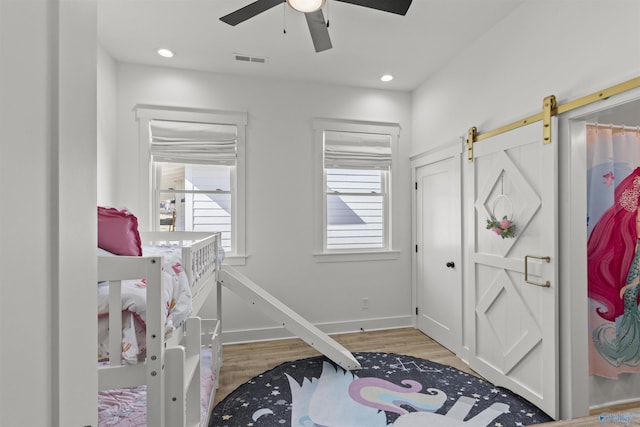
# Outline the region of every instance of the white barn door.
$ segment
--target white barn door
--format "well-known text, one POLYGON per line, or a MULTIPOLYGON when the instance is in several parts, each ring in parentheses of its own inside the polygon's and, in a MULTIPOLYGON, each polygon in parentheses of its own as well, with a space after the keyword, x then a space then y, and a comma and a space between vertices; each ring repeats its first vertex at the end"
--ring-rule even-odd
POLYGON ((559 385, 558 319, 557 178, 557 119, 552 121, 552 144, 543 144, 543 124, 538 122, 474 143, 474 160, 466 166, 467 189, 473 194, 473 225, 469 232, 470 258, 468 270, 474 310, 472 323, 473 329, 469 339, 469 361, 472 368, 494 384, 508 388, 534 403, 552 417, 557 418, 559 385), (503 238, 487 227, 487 220, 492 214, 499 219, 506 215, 515 225, 515 237, 503 238))

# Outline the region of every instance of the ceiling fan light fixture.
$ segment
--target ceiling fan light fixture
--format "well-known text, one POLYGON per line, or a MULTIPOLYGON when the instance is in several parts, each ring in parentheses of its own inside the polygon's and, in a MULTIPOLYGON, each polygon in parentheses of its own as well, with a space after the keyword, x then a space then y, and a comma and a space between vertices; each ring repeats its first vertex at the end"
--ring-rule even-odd
POLYGON ((294 9, 300 12, 307 13, 316 11, 322 8, 326 1, 327 0, 286 0, 289 5, 294 9))

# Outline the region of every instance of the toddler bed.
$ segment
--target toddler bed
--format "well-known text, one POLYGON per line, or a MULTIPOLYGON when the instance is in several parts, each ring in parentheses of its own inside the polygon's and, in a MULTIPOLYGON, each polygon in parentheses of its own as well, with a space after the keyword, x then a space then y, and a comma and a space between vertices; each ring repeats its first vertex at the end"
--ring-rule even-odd
MULTIPOLYGON (((221 293, 218 278, 222 256, 219 233, 173 232, 137 233, 137 223, 128 224, 125 231, 134 236, 133 252, 105 244, 105 240, 114 240, 117 235, 121 246, 124 233, 114 233, 112 227, 108 238, 104 237, 105 227, 99 224, 99 245, 110 251, 98 257, 99 318, 98 373, 99 391, 146 388, 146 424, 150 426, 206 426, 214 398, 222 357, 220 318, 221 293), (210 371, 212 380, 210 396, 201 396, 201 351, 206 348, 210 363, 202 371, 210 371), (215 288, 217 293, 217 319, 202 319, 198 316, 205 301, 215 288), (118 315, 108 315, 110 307, 117 307, 118 315)), ((129 222, 136 218, 127 213, 129 222)))

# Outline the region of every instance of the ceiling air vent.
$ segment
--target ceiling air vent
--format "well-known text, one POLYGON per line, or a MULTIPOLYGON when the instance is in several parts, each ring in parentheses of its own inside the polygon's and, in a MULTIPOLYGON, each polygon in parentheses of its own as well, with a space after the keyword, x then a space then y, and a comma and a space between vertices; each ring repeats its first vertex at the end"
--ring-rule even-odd
POLYGON ((259 57, 240 54, 234 54, 234 57, 236 61, 245 62, 258 63, 263 64, 267 62, 267 58, 263 57, 259 57))

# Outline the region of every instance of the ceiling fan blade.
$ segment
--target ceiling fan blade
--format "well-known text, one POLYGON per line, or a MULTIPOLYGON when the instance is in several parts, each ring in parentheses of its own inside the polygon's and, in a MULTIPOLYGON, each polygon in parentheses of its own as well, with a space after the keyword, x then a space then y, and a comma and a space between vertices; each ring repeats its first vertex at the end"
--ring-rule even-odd
POLYGON ((322 10, 320 9, 314 12, 305 13, 305 15, 316 52, 320 52, 326 50, 331 49, 332 45, 322 10))
POLYGON ((337 0, 342 2, 361 6, 401 15, 406 15, 407 12, 413 0, 337 0))
POLYGON ((220 20, 230 25, 234 26, 251 18, 284 2, 286 0, 258 0, 246 6, 220 18, 220 20))

